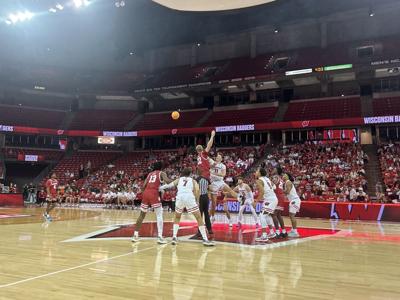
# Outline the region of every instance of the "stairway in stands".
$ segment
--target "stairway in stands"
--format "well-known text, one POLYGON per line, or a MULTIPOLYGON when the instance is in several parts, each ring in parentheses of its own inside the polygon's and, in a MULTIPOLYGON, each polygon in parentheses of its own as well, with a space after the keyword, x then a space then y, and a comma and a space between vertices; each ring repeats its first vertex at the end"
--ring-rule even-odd
POLYGON ((372 101, 373 103, 373 97, 371 96, 361 96, 361 108, 362 116, 364 117, 369 116, 373 116, 373 106, 372 101))
POLYGON ((196 122, 195 127, 202 127, 202 126, 209 118, 213 113, 213 110, 211 109, 209 110, 196 122))
POLYGON ((279 102, 279 106, 277 111, 273 120, 275 122, 282 122, 283 120, 289 105, 289 102, 279 102))
POLYGON ((61 123, 59 128, 64 130, 68 129, 71 123, 75 116, 75 112, 70 111, 72 112, 67 112, 64 118, 61 123))
POLYGON ((126 131, 130 131, 131 130, 144 118, 144 114, 139 114, 135 116, 129 123, 124 126, 124 130, 126 131))
POLYGON ((382 185, 383 184, 383 180, 382 175, 380 169, 380 165, 378 156, 377 151, 378 147, 375 145, 363 145, 362 147, 363 151, 367 154, 369 158, 369 163, 364 166, 366 173, 366 177, 368 184, 368 194, 371 196, 375 196, 376 190, 376 185, 379 181, 382 185))

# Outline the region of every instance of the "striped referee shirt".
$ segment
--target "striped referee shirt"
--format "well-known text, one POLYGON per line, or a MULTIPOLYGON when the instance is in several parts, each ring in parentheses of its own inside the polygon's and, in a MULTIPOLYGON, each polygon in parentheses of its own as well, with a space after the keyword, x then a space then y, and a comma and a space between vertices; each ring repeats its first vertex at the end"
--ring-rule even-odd
POLYGON ((207 195, 208 193, 209 180, 204 177, 200 176, 197 179, 198 185, 199 183, 200 195, 207 195))

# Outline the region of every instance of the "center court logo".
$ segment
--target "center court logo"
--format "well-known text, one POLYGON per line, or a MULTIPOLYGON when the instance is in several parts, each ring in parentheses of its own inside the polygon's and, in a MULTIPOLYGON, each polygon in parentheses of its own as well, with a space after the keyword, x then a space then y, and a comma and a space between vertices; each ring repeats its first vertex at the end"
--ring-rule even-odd
MULTIPOLYGON (((256 237, 261 234, 261 229, 251 225, 245 224, 240 228, 235 227, 229 228, 228 224, 220 223, 214 223, 213 228, 214 233, 213 237, 216 243, 224 245, 257 248, 266 248, 290 246, 309 241, 326 238, 337 234, 340 230, 331 229, 299 227, 298 231, 301 237, 297 239, 275 239, 271 240, 267 243, 260 244, 255 241, 256 237)), ((62 242, 77 242, 107 240, 125 240, 129 241, 134 231, 134 224, 124 224, 105 227, 97 231, 69 239, 62 242)), ((179 240, 183 242, 194 242, 198 241, 194 237, 198 230, 196 222, 180 222, 179 240)), ((140 235, 143 241, 157 239, 157 226, 154 221, 149 223, 144 223, 140 231, 140 235)), ((172 222, 164 222, 164 236, 168 238, 172 236, 172 222)))

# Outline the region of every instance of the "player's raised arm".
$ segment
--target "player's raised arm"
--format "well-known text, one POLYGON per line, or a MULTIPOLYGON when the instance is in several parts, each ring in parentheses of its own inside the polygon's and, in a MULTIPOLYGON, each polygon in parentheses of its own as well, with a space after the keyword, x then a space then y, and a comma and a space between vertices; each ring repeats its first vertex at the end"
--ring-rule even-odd
POLYGON ((261 201, 259 200, 263 199, 264 195, 264 184, 262 180, 258 179, 257 179, 256 183, 256 187, 258 191, 258 197, 257 195, 256 201, 261 201))
POLYGON ((179 179, 178 179, 174 180, 174 181, 167 184, 162 185, 159 189, 161 190, 170 189, 176 187, 178 185, 179 179))
POLYGON ((215 131, 214 129, 211 133, 211 135, 206 147, 205 151, 208 152, 210 151, 213 145, 215 136, 215 131))

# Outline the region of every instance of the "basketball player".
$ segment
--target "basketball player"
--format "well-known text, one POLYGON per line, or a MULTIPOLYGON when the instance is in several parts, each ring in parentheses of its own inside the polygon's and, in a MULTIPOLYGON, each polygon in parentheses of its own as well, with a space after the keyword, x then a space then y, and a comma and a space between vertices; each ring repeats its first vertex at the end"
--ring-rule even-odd
POLYGON ((223 202, 223 208, 229 223, 229 227, 232 227, 232 223, 226 199, 227 195, 231 195, 232 197, 237 198, 238 194, 234 191, 224 182, 224 178, 226 175, 226 166, 222 162, 222 156, 219 152, 215 158, 215 162, 210 171, 211 184, 210 186, 212 202, 211 205, 211 211, 210 215, 213 223, 215 219, 215 211, 217 203, 218 192, 223 192, 225 196, 223 202))
POLYGON ((257 202, 261 201, 263 203, 260 215, 260 219, 262 230, 262 235, 255 240, 261 242, 266 242, 270 238, 275 238, 276 236, 275 231, 273 227, 273 223, 272 216, 274 214, 278 201, 271 182, 267 175, 267 171, 263 168, 259 168, 255 175, 257 179, 256 183, 257 189, 259 193, 258 195, 257 202), (267 225, 270 229, 270 233, 268 236, 266 231, 267 225))
POLYGON ((197 145, 196 147, 196 151, 198 154, 197 162, 199 171, 201 176, 205 177, 208 180, 210 180, 210 165, 214 163, 208 156, 208 154, 211 149, 212 148, 215 136, 215 132, 214 130, 211 132, 211 136, 209 140, 205 149, 204 149, 202 145, 197 145))
POLYGON ((190 177, 192 170, 191 168, 185 168, 182 172, 180 178, 167 185, 163 185, 160 189, 167 189, 177 187, 178 192, 177 193, 175 207, 175 216, 173 228, 173 233, 172 244, 175 245, 178 243, 177 235, 179 228, 179 224, 183 210, 186 208, 188 212, 193 214, 198 224, 198 227, 203 239, 203 245, 208 246, 214 246, 215 244, 208 240, 206 229, 197 204, 196 199, 198 202, 200 194, 199 187, 197 183, 194 179, 190 177))
POLYGON ((59 183, 57 179, 57 175, 54 173, 52 173, 51 178, 49 178, 46 182, 47 199, 46 197, 47 204, 46 209, 43 215, 43 217, 46 221, 50 222, 52 221, 52 217, 50 216, 50 212, 54 209, 58 200, 58 185, 59 183))
POLYGON ((276 174, 272 176, 272 181, 274 185, 274 191, 278 199, 278 204, 275 211, 274 215, 272 216, 276 231, 276 233, 280 238, 284 238, 288 237, 288 235, 285 228, 284 221, 282 215, 283 210, 284 212, 284 205, 286 198, 285 191, 284 193, 283 187, 284 189, 284 184, 283 180, 278 174, 282 170, 278 170, 276 174), (281 233, 280 231, 281 228, 281 233))
POLYGON ((297 231, 297 221, 295 217, 295 216, 300 210, 301 202, 300 198, 297 193, 293 183, 290 179, 288 174, 283 174, 284 186, 284 190, 286 195, 287 195, 289 202, 289 216, 292 224, 292 228, 290 232, 288 234, 289 237, 296 238, 300 237, 300 236, 297 231))
POLYGON ((257 227, 258 227, 258 220, 256 212, 253 206, 254 198, 253 192, 252 191, 248 184, 244 182, 242 177, 238 177, 238 184, 234 189, 234 191, 238 193, 238 195, 240 206, 238 218, 238 227, 241 227, 242 223, 244 209, 245 210, 247 206, 250 209, 257 227))
POLYGON ((149 207, 153 208, 156 214, 158 235, 158 244, 165 244, 167 243, 163 236, 163 214, 161 202, 159 196, 159 190, 161 183, 170 183, 172 180, 169 179, 165 173, 161 171, 162 166, 162 162, 155 162, 153 165, 153 171, 149 173, 144 183, 144 189, 140 215, 136 222, 134 234, 131 240, 135 242, 139 241, 139 232, 143 221, 145 217, 149 207))

